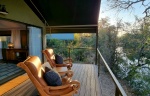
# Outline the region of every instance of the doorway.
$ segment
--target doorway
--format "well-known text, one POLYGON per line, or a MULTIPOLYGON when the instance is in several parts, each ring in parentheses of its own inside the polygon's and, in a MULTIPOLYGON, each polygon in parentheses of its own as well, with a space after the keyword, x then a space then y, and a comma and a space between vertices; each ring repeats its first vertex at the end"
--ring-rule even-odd
POLYGON ((42 29, 38 27, 29 26, 26 24, 13 21, 7 20, 1 20, 0 18, 0 74, 0 85, 1 85, 16 77, 25 73, 25 71, 15 65, 19 62, 25 61, 24 60, 30 55, 34 55, 39 56, 42 60, 42 39, 41 35, 42 33, 42 29), (8 47, 8 46, 11 42, 13 45, 13 47, 8 47))

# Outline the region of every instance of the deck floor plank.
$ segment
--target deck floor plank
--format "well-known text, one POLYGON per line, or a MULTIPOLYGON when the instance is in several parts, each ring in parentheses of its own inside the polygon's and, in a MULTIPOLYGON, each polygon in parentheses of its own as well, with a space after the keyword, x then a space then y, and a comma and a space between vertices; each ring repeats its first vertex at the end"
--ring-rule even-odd
POLYGON ((9 91, 2 96, 34 96, 30 94, 32 94, 35 89, 36 91, 36 89, 30 80, 29 79, 27 80, 21 84, 9 91), (29 93, 29 94, 28 95, 28 93, 29 93))
MULTIPOLYGON (((101 94, 99 82, 98 78, 97 69, 96 70, 97 66, 96 65, 88 64, 74 64, 72 68, 73 72, 74 72, 73 79, 73 80, 77 80, 79 81, 81 85, 80 89, 79 89, 77 94, 73 95, 76 96, 103 96, 99 94, 101 94)), ((29 79, 27 80, 21 84, 11 90, 3 95, 4 96, 37 96, 38 92, 35 87, 29 79)))
POLYGON ((99 91, 100 87, 98 78, 98 74, 94 72, 97 72, 97 68, 96 70, 97 66, 96 65, 88 64, 75 64, 75 66, 73 66, 72 70, 74 71, 74 75, 73 79, 77 79, 81 84, 81 86, 77 94, 73 96, 101 96, 100 93, 100 89, 99 91), (77 72, 75 68, 77 68, 78 71, 77 72))
POLYGON ((96 85, 95 80, 96 82, 95 78, 96 80, 94 70, 93 65, 91 69, 91 74, 94 74, 90 76, 92 77, 90 78, 94 78, 95 79, 91 79, 90 84, 91 82, 91 96, 96 96, 96 91, 95 93, 96 88, 95 87, 96 85))
POLYGON ((87 68, 88 69, 87 72, 86 80, 85 87, 86 88, 85 92, 85 96, 89 96, 87 95, 92 96, 90 95, 91 91, 92 90, 90 90, 92 86, 90 86, 90 82, 92 78, 93 79, 92 77, 91 79, 91 69, 88 65, 87 68), (89 91, 86 91, 87 90, 89 91))
POLYGON ((82 64, 82 69, 80 69, 80 67, 78 72, 80 73, 75 73, 80 75, 80 79, 76 79, 80 82, 81 86, 79 90, 79 95, 77 96, 85 96, 85 91, 86 87, 84 87, 86 84, 86 79, 88 78, 86 78, 88 74, 85 72, 84 73, 84 68, 82 64))
POLYGON ((27 94, 25 93, 30 91, 28 90, 31 90, 32 85, 30 85, 29 78, 27 83, 28 84, 26 84, 20 88, 17 88, 19 89, 14 92, 16 93, 12 93, 16 96, 19 96, 20 92, 23 96, 26 96, 23 94, 27 94), (23 91, 24 89, 25 91, 23 91), (25 89, 26 89, 27 90, 25 90, 25 89))
POLYGON ((96 90, 95 90, 97 94, 97 96, 102 96, 102 92, 101 94, 102 90, 101 92, 101 87, 99 87, 100 85, 101 84, 97 82, 99 82, 98 73, 98 67, 96 66, 94 66, 96 70, 95 70, 94 74, 95 72, 95 78, 98 78, 96 79, 95 79, 97 83, 95 84, 98 85, 94 87, 96 87, 96 90))
MULTIPOLYGON (((81 70, 83 70, 83 66, 79 66, 77 63, 75 68, 74 66, 73 69, 74 73, 73 80, 75 80, 82 81, 82 77, 84 74, 84 72, 81 72, 81 70), (82 73, 78 74, 77 74, 79 71, 82 73), (80 67, 82 68, 77 68, 80 67)), ((81 90, 78 90, 78 94, 73 95, 75 96, 80 96, 80 94, 81 90)), ((82 87, 82 82, 81 85, 82 87)))

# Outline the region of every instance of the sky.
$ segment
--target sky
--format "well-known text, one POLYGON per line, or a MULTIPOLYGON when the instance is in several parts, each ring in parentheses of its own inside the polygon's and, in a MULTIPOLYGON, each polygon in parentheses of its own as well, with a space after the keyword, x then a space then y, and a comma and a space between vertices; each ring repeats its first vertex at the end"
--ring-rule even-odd
MULTIPOLYGON (((132 22, 130 23, 134 22, 135 19, 134 18, 136 14, 138 17, 144 17, 145 15, 143 13, 144 8, 140 5, 142 4, 137 4, 134 6, 134 10, 130 11, 132 10, 128 11, 122 11, 119 13, 117 12, 113 9, 109 10, 109 8, 107 4, 108 3, 107 0, 102 0, 101 5, 99 17, 99 21, 101 18, 108 17, 110 18, 110 22, 111 24, 115 24, 115 22, 116 22, 118 17, 124 21, 127 22, 132 22)), ((148 0, 147 2, 149 2, 148 0)))
POLYGON ((46 37, 48 39, 54 39, 67 40, 74 40, 74 34, 70 33, 65 33, 67 34, 47 34, 46 37))

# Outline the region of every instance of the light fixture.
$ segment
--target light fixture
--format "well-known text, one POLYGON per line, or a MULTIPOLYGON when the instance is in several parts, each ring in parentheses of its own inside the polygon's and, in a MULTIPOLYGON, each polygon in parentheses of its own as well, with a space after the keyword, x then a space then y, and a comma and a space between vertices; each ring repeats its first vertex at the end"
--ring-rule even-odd
POLYGON ((10 42, 11 43, 7 43, 9 44, 7 45, 9 49, 10 49, 14 48, 14 44, 10 42))
POLYGON ((6 11, 5 5, 0 5, 0 14, 4 14, 5 15, 9 13, 6 11))

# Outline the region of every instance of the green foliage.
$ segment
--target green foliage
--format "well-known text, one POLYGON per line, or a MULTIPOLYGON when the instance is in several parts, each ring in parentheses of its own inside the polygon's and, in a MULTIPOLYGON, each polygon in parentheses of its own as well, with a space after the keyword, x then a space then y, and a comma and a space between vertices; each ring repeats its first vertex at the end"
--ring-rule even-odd
POLYGON ((72 41, 67 41, 66 39, 66 41, 55 39, 47 39, 47 47, 52 48, 53 48, 55 53, 67 58, 69 56, 67 47, 69 47, 67 46, 71 44, 70 43, 74 42, 72 41))
POLYGON ((114 66, 115 60, 115 54, 117 42, 117 36, 118 30, 117 32, 117 27, 113 26, 112 27, 109 23, 109 19, 108 18, 104 18, 100 21, 99 22, 99 31, 98 36, 99 34, 98 38, 99 36, 98 43, 98 47, 100 50, 107 63, 110 65, 110 68, 113 64, 114 66))
POLYGON ((109 19, 107 18, 105 19, 104 17, 99 23, 99 46, 98 46, 102 54, 106 61, 116 74, 119 77, 128 81, 129 85, 134 89, 137 96, 149 96, 150 94, 150 86, 146 86, 149 85, 150 85, 150 81, 147 77, 150 72, 150 27, 150 23, 148 19, 146 22, 146 23, 139 19, 137 19, 137 21, 135 25, 132 27, 135 29, 131 29, 131 24, 127 23, 124 23, 126 27, 126 29, 123 28, 121 22, 117 27, 109 25, 109 19), (122 29, 127 32, 125 35, 119 38, 117 38, 118 29, 119 31, 122 29), (118 52, 116 49, 119 48, 123 48, 122 52, 118 52), (131 30, 126 30, 129 29, 131 30))
POLYGON ((72 56, 70 56, 73 60, 73 61, 77 63, 78 62, 91 63, 95 62, 93 60, 95 59, 93 59, 95 56, 95 51, 94 51, 90 49, 87 48, 95 48, 96 45, 95 34, 90 34, 90 37, 81 36, 83 35, 81 34, 77 34, 76 32, 75 36, 75 40, 65 40, 51 39, 47 39, 47 47, 53 48, 56 55, 57 54, 58 54, 64 57, 65 58, 69 57, 69 52, 70 50, 70 55, 72 56), (92 59, 89 58, 93 57, 92 58, 92 59), (94 57, 93 55, 94 53, 94 57))
POLYGON ((138 26, 134 26, 135 29, 133 29, 130 31, 131 32, 124 35, 124 36, 120 38, 120 42, 119 46, 123 48, 123 52, 121 53, 125 53, 124 57, 121 57, 121 55, 118 55, 118 58, 122 58, 122 60, 120 59, 116 59, 119 60, 117 64, 118 64, 117 69, 118 73, 116 72, 120 78, 126 79, 129 83, 130 86, 134 89, 137 96, 149 96, 150 94, 150 86, 147 85, 150 85, 150 78, 148 75, 150 72, 150 39, 149 41, 150 35, 150 27, 149 25, 150 23, 145 23, 141 21, 139 23, 138 21, 138 26))

